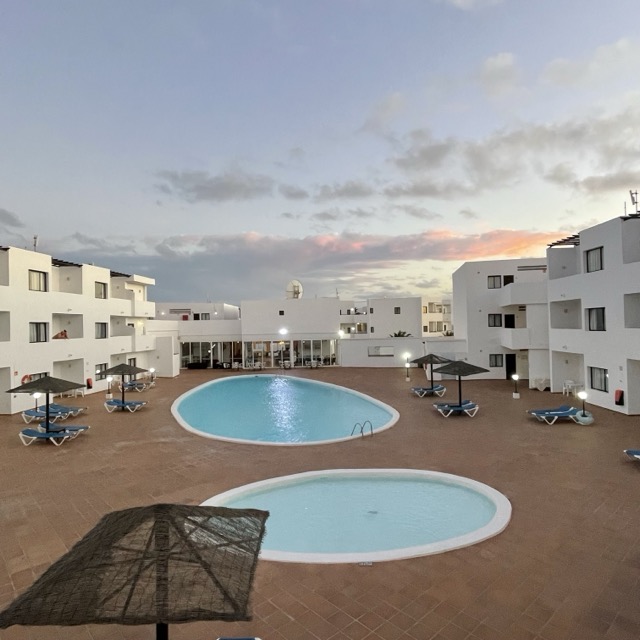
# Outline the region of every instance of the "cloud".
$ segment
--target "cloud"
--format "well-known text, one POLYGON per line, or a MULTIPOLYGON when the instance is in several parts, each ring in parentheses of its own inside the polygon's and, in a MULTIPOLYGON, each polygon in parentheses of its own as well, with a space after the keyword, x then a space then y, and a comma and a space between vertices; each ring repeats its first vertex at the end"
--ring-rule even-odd
POLYGON ((478 219, 479 215, 475 212, 469 209, 463 209, 459 211, 459 215, 467 219, 478 219))
POLYGON ((292 200, 303 200, 308 198, 309 194, 306 190, 296 186, 281 184, 278 188, 279 192, 286 198, 292 200))
POLYGON ((25 227, 25 226, 18 217, 17 215, 3 208, 0 208, 0 226, 4 227, 15 228, 21 228, 25 227))
MULTIPOLYGON (((135 273, 155 278, 156 284, 150 293, 150 299, 170 301, 215 299, 235 304, 244 299, 263 299, 284 295, 284 287, 291 278, 301 279, 309 295, 334 295, 335 286, 344 290, 348 281, 355 297, 375 295, 367 283, 374 272, 378 282, 398 280, 394 287, 406 289, 399 274, 403 268, 414 274, 437 270, 437 264, 481 259, 532 256, 543 256, 547 245, 567 235, 566 231, 550 233, 501 229, 479 234, 457 234, 444 230, 397 236, 348 233, 315 235, 302 238, 293 238, 252 233, 219 236, 213 235, 172 236, 164 238, 142 237, 132 240, 128 237, 93 238, 80 234, 59 240, 59 258, 77 262, 91 262, 126 273, 135 273), (224 277, 211 277, 222 273, 224 277)), ((450 287, 450 267, 446 266, 443 286, 450 287)), ((419 279, 425 282, 433 280, 425 275, 419 279)))
POLYGON ((190 203, 213 201, 218 202, 236 200, 249 200, 272 195, 275 182, 270 176, 248 173, 242 170, 229 171, 218 175, 212 175, 203 171, 175 171, 165 170, 155 174, 163 181, 156 186, 161 192, 180 198, 190 203))
POLYGON ((389 160, 407 177, 388 184, 383 191, 389 198, 426 197, 446 199, 462 195, 476 195, 489 190, 511 187, 530 178, 538 178, 553 184, 593 195, 617 189, 627 179, 637 184, 637 173, 640 168, 640 108, 637 103, 614 113, 593 113, 582 117, 548 123, 526 123, 519 126, 498 130, 480 140, 435 139, 429 130, 412 131, 401 143, 404 148, 389 160))
POLYGON ((335 183, 331 185, 320 185, 316 188, 316 192, 313 199, 318 202, 339 199, 351 199, 368 197, 375 194, 375 189, 369 185, 359 180, 351 180, 341 184, 335 183))
POLYGON ((485 60, 482 65, 477 79, 483 91, 490 97, 503 97, 514 92, 520 87, 521 77, 521 73, 516 63, 515 57, 510 53, 506 52, 502 52, 485 60))
POLYGON ((624 38, 610 44, 601 46, 596 49, 591 57, 574 60, 563 58, 557 58, 551 61, 543 70, 540 76, 541 83, 563 87, 573 87, 590 85, 617 77, 624 78, 632 78, 640 73, 640 43, 624 38))
POLYGON ((442 219, 442 215, 431 211, 421 206, 408 204, 401 204, 399 205, 394 205, 394 209, 414 218, 421 220, 431 220, 442 219))

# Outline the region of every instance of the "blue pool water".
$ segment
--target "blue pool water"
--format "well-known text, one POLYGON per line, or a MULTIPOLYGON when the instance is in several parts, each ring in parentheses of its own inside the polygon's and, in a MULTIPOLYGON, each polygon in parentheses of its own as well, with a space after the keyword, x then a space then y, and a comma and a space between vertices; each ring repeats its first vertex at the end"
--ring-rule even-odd
POLYGON ((270 512, 261 554, 264 559, 298 562, 371 562, 427 555, 470 545, 497 534, 507 526, 512 508, 506 497, 488 486, 469 479, 431 471, 395 469, 350 469, 312 472, 272 479, 244 486, 214 497, 204 503, 227 507, 264 509, 270 512))
MULTIPOLYGON (((392 426, 399 417, 395 409, 366 395, 335 385, 285 376, 261 374, 226 378, 210 382, 191 391, 177 399, 172 408, 173 416, 186 428, 205 436, 235 441, 284 445, 314 444, 350 439, 355 425, 370 421, 373 432, 392 426)), ((354 437, 360 437, 359 427, 354 437)), ((370 434, 368 422, 365 433, 370 434)))

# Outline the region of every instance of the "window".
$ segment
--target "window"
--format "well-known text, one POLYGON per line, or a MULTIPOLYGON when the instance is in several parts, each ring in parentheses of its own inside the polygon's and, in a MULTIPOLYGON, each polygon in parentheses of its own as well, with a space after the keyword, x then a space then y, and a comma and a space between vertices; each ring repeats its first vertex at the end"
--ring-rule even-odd
POLYGON ((423 332, 428 332, 429 330, 428 326, 426 325, 424 325, 423 328, 423 332))
POLYGON ((442 321, 430 321, 429 324, 429 331, 432 332, 442 332, 444 329, 444 325, 442 321))
POLYGON ((606 369, 594 367, 588 367, 590 388, 596 390, 608 392, 608 370, 606 369))
POLYGON ((198 313, 194 313, 193 316, 194 321, 200 320, 200 314, 198 313))
POLYGON ((44 272, 32 270, 29 270, 29 289, 33 291, 48 291, 47 280, 48 273, 44 272))
POLYGON ((208 312, 203 312, 205 313, 201 313, 200 316, 201 320, 210 320, 210 313, 208 312))
POLYGON ((401 313, 401 307, 394 307, 394 314, 398 315, 399 314, 401 313))
POLYGON ((370 330, 371 333, 374 333, 375 331, 374 327, 372 326, 370 330))
POLYGON ((372 308, 370 308, 370 314, 373 314, 374 313, 374 309, 372 308))
POLYGON ((29 323, 29 339, 30 343, 44 342, 48 342, 48 323, 43 323, 36 322, 32 323, 29 323))
POLYGON ((427 314, 428 312, 428 306, 422 306, 422 312, 423 314, 427 314))
POLYGON ((597 247, 599 248, 592 249, 585 252, 586 270, 588 272, 593 272, 603 270, 603 247, 597 247))
POLYGON ((284 316, 284 310, 279 310, 279 314, 280 316, 284 316))
POLYGON ((107 363, 96 364, 95 370, 96 380, 103 380, 107 377, 105 373, 104 373, 108 367, 107 363))
POLYGON ((514 281, 514 276, 512 275, 504 275, 503 278, 503 286, 507 287, 506 286, 513 283, 514 281))
POLYGON ((102 282, 97 282, 96 280, 95 285, 95 298, 100 299, 107 299, 107 284, 102 282))
POLYGON ((605 322, 605 308, 586 308, 587 316, 587 325, 589 331, 606 331, 605 322))
POLYGON ((390 346, 374 346, 372 347, 368 347, 368 357, 394 357, 394 347, 390 346))
POLYGON ((489 357, 489 366, 492 367, 503 367, 503 354, 490 354, 489 357))
POLYGON ((502 327, 502 315, 500 314, 488 314, 488 326, 491 327, 502 327))
POLYGON ((107 323, 97 322, 99 323, 95 323, 95 339, 107 339, 107 323))
POLYGON ((501 288, 502 286, 502 277, 499 275, 496 276, 495 275, 491 276, 488 276, 488 288, 490 289, 494 289, 501 288))

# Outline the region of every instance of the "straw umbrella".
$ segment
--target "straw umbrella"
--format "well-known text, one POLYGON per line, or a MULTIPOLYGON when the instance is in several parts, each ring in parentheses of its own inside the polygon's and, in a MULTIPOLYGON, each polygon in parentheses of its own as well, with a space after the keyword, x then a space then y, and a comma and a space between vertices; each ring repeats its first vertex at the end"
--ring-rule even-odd
POLYGON ((458 405, 462 405, 462 388, 461 377, 487 372, 487 369, 474 365, 463 360, 452 361, 433 371, 436 373, 458 376, 458 384, 459 396, 458 405))
POLYGON ((249 597, 268 515, 268 511, 174 504, 156 504, 109 513, 90 531, 0 614, 0 629, 14 625, 46 625, 117 624, 132 625, 155 624, 157 640, 168 640, 168 623, 211 620, 234 621, 249 620, 249 597))
POLYGON ((50 431, 50 394, 57 394, 80 388, 85 388, 84 384, 53 377, 47 375, 30 381, 7 391, 7 393, 26 393, 30 394, 37 393, 44 393, 46 397, 45 404, 45 428, 47 432, 50 431))
POLYGON ((419 366, 430 365, 430 373, 431 389, 435 388, 434 387, 433 372, 433 364, 443 364, 451 362, 451 360, 442 356, 435 354, 427 354, 411 361, 419 366))
POLYGON ((136 366, 125 363, 122 363, 109 368, 102 372, 103 375, 121 375, 121 390, 122 410, 124 410, 125 396, 125 376, 132 376, 141 373, 147 372, 147 370, 136 366))

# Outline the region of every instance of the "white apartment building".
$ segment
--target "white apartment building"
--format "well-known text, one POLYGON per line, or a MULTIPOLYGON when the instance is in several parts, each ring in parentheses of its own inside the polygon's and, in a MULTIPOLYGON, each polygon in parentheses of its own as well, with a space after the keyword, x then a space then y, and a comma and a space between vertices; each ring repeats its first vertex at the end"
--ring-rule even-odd
POLYGON ((588 392, 588 402, 627 414, 640 414, 640 215, 631 215, 612 219, 552 244, 547 250, 548 278, 550 371, 552 391, 561 391, 565 381, 571 381, 588 392))
POLYGON ((466 341, 466 359, 473 364, 486 368, 490 372, 477 377, 509 379, 514 374, 529 380, 532 387, 535 382, 549 380, 549 350, 547 290, 547 264, 545 258, 533 259, 499 260, 466 263, 453 273, 453 316, 456 338, 466 341))
MULTIPOLYGON (((18 386, 25 380, 46 374, 87 385, 87 392, 106 390, 107 383, 103 371, 113 365, 128 362, 143 368, 155 368, 158 375, 172 376, 178 373, 177 340, 168 330, 168 325, 160 325, 154 333, 150 323, 154 323, 155 305, 147 299, 148 288, 156 282, 152 278, 115 272, 106 268, 57 260, 46 254, 10 247, 0 247, 0 390, 5 391, 18 386)), ((0 413, 11 414, 33 406, 33 399, 27 394, 11 394, 0 392, 0 413)))
POLYGON ((430 302, 420 297, 404 298, 374 298, 359 302, 334 298, 307 298, 289 296, 279 300, 262 300, 242 301, 240 307, 218 303, 156 303, 156 319, 176 319, 181 347, 181 367, 237 367, 241 368, 322 365, 404 367, 407 352, 417 357, 425 353, 426 339, 441 335, 451 327, 450 302, 430 302), (429 332, 429 322, 433 323, 433 331, 429 332), (406 337, 391 337, 397 334, 406 337))
POLYGON ((587 392, 588 403, 631 415, 640 414, 640 215, 636 214, 612 219, 549 245, 546 258, 464 263, 453 275, 453 307, 456 338, 466 342, 465 359, 491 371, 478 377, 508 379, 515 373, 529 381, 529 388, 549 388, 554 392, 582 390, 587 392))

